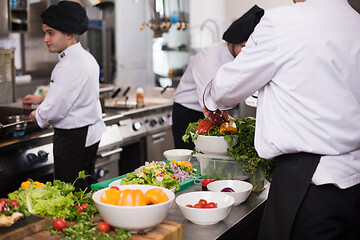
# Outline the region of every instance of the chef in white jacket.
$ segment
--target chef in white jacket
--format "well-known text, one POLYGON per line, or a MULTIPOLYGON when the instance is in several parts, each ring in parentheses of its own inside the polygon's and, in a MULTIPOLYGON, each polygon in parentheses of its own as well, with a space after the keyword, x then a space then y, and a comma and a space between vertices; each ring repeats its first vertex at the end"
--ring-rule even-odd
POLYGON ((294 5, 276 8, 267 11, 248 40, 246 46, 233 62, 224 65, 217 73, 215 78, 206 89, 204 96, 205 111, 219 109, 224 110, 229 109, 259 89, 255 139, 255 147, 261 158, 275 158, 276 163, 269 194, 258 236, 258 240, 269 239, 279 240, 342 239, 352 240, 360 239, 360 69, 360 14, 351 7, 346 0, 308 0, 294 5))
POLYGON ((246 41, 263 15, 265 10, 255 5, 242 16, 231 24, 227 30, 223 34, 223 41, 204 48, 192 58, 180 81, 173 98, 174 102, 172 114, 173 125, 172 126, 175 148, 189 149, 193 149, 195 144, 182 142, 182 136, 184 135, 189 123, 195 122, 205 117, 202 111, 202 98, 203 92, 206 86, 214 77, 217 70, 224 64, 234 60, 237 55, 245 45, 246 41))
MULTIPOLYGON (((99 97, 99 66, 94 57, 82 47, 76 38, 88 29, 88 20, 85 10, 80 4, 69 1, 62 1, 57 5, 52 5, 42 13, 43 24, 42 28, 45 34, 44 41, 47 45, 50 52, 58 53, 59 62, 52 71, 50 85, 46 97, 42 98, 29 95, 23 99, 23 104, 27 109, 33 104, 42 103, 29 115, 42 129, 51 125, 54 129, 53 148, 54 154, 54 179, 72 183, 77 177, 79 171, 85 170, 87 174, 93 175, 98 145, 102 135, 106 128, 102 118, 102 112, 99 97)), ((77 181, 76 187, 82 189, 89 188, 93 180, 87 179, 77 181)))

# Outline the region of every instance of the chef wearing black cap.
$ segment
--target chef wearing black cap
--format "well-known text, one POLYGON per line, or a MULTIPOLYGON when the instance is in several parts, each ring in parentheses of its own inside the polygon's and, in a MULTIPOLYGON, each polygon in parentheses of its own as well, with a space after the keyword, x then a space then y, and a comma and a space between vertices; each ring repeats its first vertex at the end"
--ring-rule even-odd
MULTIPOLYGON (((23 106, 29 110, 32 104, 41 104, 28 116, 44 129, 50 125, 54 128, 53 148, 54 153, 55 179, 72 183, 77 177, 79 171, 85 170, 87 174, 93 175, 98 145, 102 135, 106 128, 102 118, 102 113, 99 98, 99 66, 94 57, 82 47, 80 43, 76 40, 77 36, 83 34, 88 28, 88 19, 85 10, 80 4, 70 1, 62 1, 57 5, 52 5, 41 14, 43 21, 42 29, 45 33, 44 40, 50 52, 58 54, 59 61, 53 70, 49 88, 45 99, 28 94, 23 100, 23 106)), ((76 187, 83 189, 90 186, 92 179, 77 181, 76 187)))
POLYGON ((202 110, 202 98, 203 92, 206 86, 214 77, 217 71, 222 65, 231 61, 238 55, 264 13, 263 9, 255 5, 242 16, 231 24, 223 35, 224 42, 217 43, 213 45, 204 48, 193 57, 181 79, 173 98, 174 102, 172 115, 173 123, 172 127, 174 140, 175 144, 175 148, 179 148, 194 149, 194 143, 186 143, 181 140, 189 123, 195 122, 204 117, 202 110))

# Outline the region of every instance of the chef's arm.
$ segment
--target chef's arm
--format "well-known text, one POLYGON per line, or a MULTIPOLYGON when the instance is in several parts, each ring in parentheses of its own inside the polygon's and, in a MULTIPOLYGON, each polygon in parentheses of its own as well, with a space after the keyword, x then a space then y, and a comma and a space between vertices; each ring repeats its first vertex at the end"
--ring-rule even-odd
POLYGON ((238 56, 232 61, 222 66, 217 72, 213 81, 209 83, 204 92, 203 100, 206 107, 212 111, 218 109, 223 110, 227 110, 232 108, 252 94, 266 85, 274 76, 276 72, 277 59, 280 57, 277 54, 277 44, 272 40, 275 33, 271 21, 267 18, 265 12, 265 15, 255 29, 255 30, 248 40, 246 45, 238 56))
POLYGON ((22 101, 23 106, 26 110, 30 110, 31 109, 31 105, 34 104, 39 104, 44 101, 45 96, 37 96, 29 94, 25 96, 22 101))

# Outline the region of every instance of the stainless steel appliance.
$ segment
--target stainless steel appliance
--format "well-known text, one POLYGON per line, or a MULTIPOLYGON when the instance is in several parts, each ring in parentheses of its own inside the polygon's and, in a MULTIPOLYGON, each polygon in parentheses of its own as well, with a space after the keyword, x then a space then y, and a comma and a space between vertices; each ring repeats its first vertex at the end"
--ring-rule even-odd
MULTIPOLYGON (((29 124, 24 128, 19 129, 15 128, 10 131, 0 131, 0 197, 6 197, 7 193, 17 190, 20 186, 21 182, 25 181, 29 178, 44 182, 53 180, 53 163, 52 140, 52 129, 40 129, 36 124, 29 124)), ((6 107, 0 107, 0 122, 4 123, 8 116, 19 114, 27 114, 21 109, 12 108, 6 107)))
POLYGON ((147 131, 146 141, 147 149, 147 161, 157 161, 164 160, 163 151, 174 148, 174 144, 171 126, 170 119, 171 113, 170 109, 165 110, 164 108, 144 117, 145 124, 147 131))

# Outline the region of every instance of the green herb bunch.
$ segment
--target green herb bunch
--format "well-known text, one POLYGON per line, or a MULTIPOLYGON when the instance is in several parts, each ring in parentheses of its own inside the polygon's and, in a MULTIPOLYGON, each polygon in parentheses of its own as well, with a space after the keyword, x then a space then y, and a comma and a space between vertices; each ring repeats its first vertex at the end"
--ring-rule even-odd
POLYGON ((242 119, 236 119, 235 122, 237 126, 238 134, 238 138, 236 144, 232 147, 230 146, 227 150, 229 157, 231 157, 238 161, 238 163, 242 164, 242 168, 247 172, 253 174, 256 170, 260 168, 264 175, 267 180, 270 181, 274 165, 273 160, 266 159, 260 158, 256 150, 254 145, 255 127, 255 118, 247 117, 242 119))

